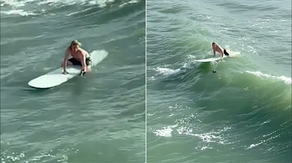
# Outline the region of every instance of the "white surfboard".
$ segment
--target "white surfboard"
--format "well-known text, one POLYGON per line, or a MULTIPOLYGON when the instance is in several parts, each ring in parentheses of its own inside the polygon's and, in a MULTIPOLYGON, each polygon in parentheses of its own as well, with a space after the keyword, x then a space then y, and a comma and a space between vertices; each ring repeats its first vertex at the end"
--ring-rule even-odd
MULTIPOLYGON (((51 88, 59 85, 71 79, 80 74, 81 68, 81 66, 67 66, 66 71, 70 74, 63 74, 63 68, 61 67, 53 71, 49 72, 30 81, 29 81, 28 85, 35 88, 43 88, 41 89, 47 88, 51 88)), ((107 52, 102 50, 103 51, 93 51, 90 55, 90 56, 92 60, 92 67, 96 65, 100 62, 106 57, 108 53, 107 52)))
POLYGON ((235 57, 239 55, 241 53, 239 52, 230 52, 230 55, 229 56, 225 56, 224 54, 223 58, 219 57, 206 58, 206 59, 195 60, 193 61, 200 62, 208 62, 206 63, 210 62, 214 62, 217 61, 221 59, 224 59, 228 57, 235 57))
MULTIPOLYGON (((216 57, 218 58, 209 58, 197 60, 195 60, 193 61, 200 62, 213 62, 221 59, 221 57, 216 57)), ((223 58, 224 58, 224 57, 223 56, 223 58)))

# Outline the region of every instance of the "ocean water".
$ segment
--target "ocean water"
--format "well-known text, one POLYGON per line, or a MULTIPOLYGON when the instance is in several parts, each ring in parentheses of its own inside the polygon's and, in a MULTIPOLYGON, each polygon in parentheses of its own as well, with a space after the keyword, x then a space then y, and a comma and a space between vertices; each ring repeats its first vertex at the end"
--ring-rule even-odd
POLYGON ((147 34, 147 162, 168 163, 200 163, 204 162, 229 163, 242 162, 246 163, 291 162, 291 10, 291 1, 285 0, 254 1, 248 0, 237 1, 227 0, 222 1, 208 0, 203 1, 195 0, 170 1, 166 0, 157 1, 153 0, 147 0, 147 22, 146 26, 147 34), (193 60, 212 57, 211 44, 214 40, 224 48, 228 48, 240 54, 235 57, 212 63, 198 63, 193 60), (216 73, 211 72, 216 69, 216 73))
POLYGON ((87 162, 136 162, 144 162, 145 157, 145 0, 82 0, 78 1, 66 0, 1 0, 1 134, 1 163, 19 162, 23 163, 66 162, 76 163, 87 162), (77 77, 55 88, 44 90, 37 90, 29 87, 27 83, 37 77, 60 67, 66 48, 75 38, 82 43, 82 47, 90 53, 95 53, 106 57, 97 65, 93 69, 93 73, 88 74, 85 78, 77 77))
POLYGON ((85 0, 75 1, 47 0, 43 1, 29 0, 1 0, 1 163, 18 162, 72 162, 76 163, 87 162, 104 163, 108 162, 191 163, 212 162, 221 163, 248 162, 252 163, 281 162, 291 162, 291 17, 291 1, 286 0, 258 1, 245 0, 236 2, 230 0, 220 1, 211 0, 201 1, 184 0, 180 1, 128 0, 85 0), (85 78, 77 77, 55 88, 44 90, 35 90, 26 84, 32 79, 59 67, 66 47, 74 39, 79 40, 86 51, 106 57, 85 78), (212 63, 198 63, 193 60, 212 57, 211 45, 213 41, 240 54, 235 57, 212 63))

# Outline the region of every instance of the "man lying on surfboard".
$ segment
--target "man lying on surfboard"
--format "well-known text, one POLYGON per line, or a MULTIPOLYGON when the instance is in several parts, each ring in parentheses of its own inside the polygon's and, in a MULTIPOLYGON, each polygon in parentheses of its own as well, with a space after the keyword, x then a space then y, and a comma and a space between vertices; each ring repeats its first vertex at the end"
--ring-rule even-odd
POLYGON ((230 54, 230 49, 225 49, 219 46, 216 42, 212 42, 212 47, 214 55, 214 57, 216 52, 220 53, 223 58, 224 53, 227 57, 231 57, 230 56, 229 52, 230 54))
POLYGON ((66 67, 68 65, 78 65, 82 67, 81 72, 80 74, 84 75, 87 72, 91 71, 91 59, 89 54, 88 53, 88 52, 81 48, 81 43, 76 40, 73 40, 70 45, 66 50, 63 63, 62 64, 63 70, 63 74, 67 74, 66 67))

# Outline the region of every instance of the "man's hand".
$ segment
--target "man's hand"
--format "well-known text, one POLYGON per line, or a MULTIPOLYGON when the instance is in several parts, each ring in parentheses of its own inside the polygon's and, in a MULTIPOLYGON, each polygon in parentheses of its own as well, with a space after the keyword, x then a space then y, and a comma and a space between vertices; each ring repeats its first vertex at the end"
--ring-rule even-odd
POLYGON ((82 76, 84 76, 86 73, 86 71, 82 70, 81 71, 79 75, 82 76))
POLYGON ((70 74, 65 70, 63 70, 63 74, 70 74))

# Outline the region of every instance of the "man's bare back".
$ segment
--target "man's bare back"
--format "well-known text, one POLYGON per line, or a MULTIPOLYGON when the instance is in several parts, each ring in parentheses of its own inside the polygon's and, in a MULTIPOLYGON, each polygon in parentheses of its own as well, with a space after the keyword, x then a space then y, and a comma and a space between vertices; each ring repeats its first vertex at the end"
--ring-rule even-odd
POLYGON ((221 54, 221 57, 223 57, 224 53, 226 56, 230 56, 229 52, 230 54, 230 49, 225 49, 219 46, 217 43, 213 42, 212 45, 213 53, 215 57, 215 53, 217 52, 221 54))
POLYGON ((88 52, 81 48, 79 48, 75 51, 69 48, 71 47, 68 47, 67 49, 67 50, 70 55, 74 58, 79 61, 81 61, 81 60, 84 56, 85 58, 89 57, 89 56, 88 52))

